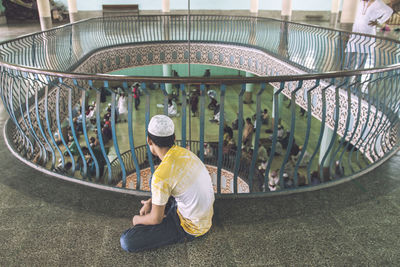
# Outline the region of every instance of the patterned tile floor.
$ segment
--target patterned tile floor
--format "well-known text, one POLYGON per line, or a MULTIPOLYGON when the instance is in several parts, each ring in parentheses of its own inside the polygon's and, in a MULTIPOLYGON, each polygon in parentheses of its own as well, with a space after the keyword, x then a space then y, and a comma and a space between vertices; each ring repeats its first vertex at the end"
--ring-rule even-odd
MULTIPOLYGON (((230 172, 223 169, 221 171, 221 193, 226 194, 233 193, 233 181, 234 173, 230 172)), ((140 190, 146 191, 150 191, 149 184, 149 179, 151 175, 150 167, 140 171, 141 182, 140 186, 140 190)), ((214 192, 217 192, 217 168, 213 166, 207 165, 205 166, 209 172, 213 182, 214 192)), ((126 177, 126 188, 131 189, 135 189, 137 182, 137 177, 136 172, 126 177)), ((249 186, 238 176, 238 193, 249 193, 249 186)), ((122 187, 122 181, 115 186, 122 187)), ((156 169, 157 165, 153 167, 156 169)))

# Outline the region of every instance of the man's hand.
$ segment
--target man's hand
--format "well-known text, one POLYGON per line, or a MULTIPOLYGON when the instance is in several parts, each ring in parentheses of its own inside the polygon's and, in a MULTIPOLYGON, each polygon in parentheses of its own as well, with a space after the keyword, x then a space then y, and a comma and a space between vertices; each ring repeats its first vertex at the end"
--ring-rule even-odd
POLYGON ((152 204, 151 199, 147 200, 149 201, 144 201, 142 202, 144 206, 142 207, 141 211, 145 212, 147 208, 149 210, 147 214, 141 215, 135 215, 132 220, 133 227, 134 226, 139 224, 144 225, 153 225, 160 224, 165 216, 164 217, 165 205, 160 206, 158 205, 152 204), (147 205, 151 205, 149 209, 147 205))
POLYGON ((378 19, 380 19, 384 16, 382 14, 380 17, 374 20, 370 20, 368 24, 370 26, 379 26, 378 19))
POLYGON ((369 21, 368 25, 371 26, 377 26, 379 24, 377 20, 372 20, 370 21, 369 21))
POLYGON ((134 226, 137 224, 139 223, 137 223, 138 215, 135 215, 132 220, 133 227, 134 226))
POLYGON ((147 200, 148 201, 142 200, 141 202, 143 205, 141 209, 140 210, 140 215, 142 216, 147 214, 151 212, 152 202, 151 203, 151 198, 147 200))

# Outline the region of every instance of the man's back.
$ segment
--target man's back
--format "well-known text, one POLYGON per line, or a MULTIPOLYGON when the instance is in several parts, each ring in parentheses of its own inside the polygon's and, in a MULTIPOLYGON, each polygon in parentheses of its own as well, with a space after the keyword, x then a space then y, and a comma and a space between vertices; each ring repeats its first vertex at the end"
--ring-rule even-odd
POLYGON ((201 235, 207 232, 211 226, 211 222, 213 211, 214 194, 210 176, 204 165, 198 157, 190 151, 184 148, 177 146, 173 146, 168 152, 155 172, 152 181, 152 202, 157 205, 162 205, 166 203, 170 195, 174 197, 177 203, 178 209, 178 214, 181 220, 181 224, 185 231, 196 236, 201 235))

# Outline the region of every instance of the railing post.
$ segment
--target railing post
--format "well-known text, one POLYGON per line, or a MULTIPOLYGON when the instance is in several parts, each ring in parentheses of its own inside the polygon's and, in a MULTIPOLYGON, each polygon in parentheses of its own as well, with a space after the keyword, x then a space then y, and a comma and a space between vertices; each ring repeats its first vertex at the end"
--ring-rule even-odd
POLYGON ((221 194, 221 171, 222 167, 223 151, 223 144, 224 124, 225 120, 224 115, 224 109, 225 97, 226 85, 222 84, 220 87, 220 96, 219 125, 219 136, 218 151, 217 172, 217 194, 221 194))

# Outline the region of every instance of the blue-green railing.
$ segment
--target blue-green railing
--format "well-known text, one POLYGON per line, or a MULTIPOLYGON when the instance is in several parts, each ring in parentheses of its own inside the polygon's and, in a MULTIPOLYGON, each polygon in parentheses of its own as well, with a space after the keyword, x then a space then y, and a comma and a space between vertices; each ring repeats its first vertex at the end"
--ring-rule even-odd
MULTIPOLYGON (((345 52, 350 38, 354 47, 360 50, 371 52, 372 66, 384 66, 399 63, 398 41, 366 35, 352 34, 348 32, 265 18, 242 17, 206 16, 191 15, 191 42, 202 42, 235 44, 260 49, 291 64, 298 66, 308 72, 324 72, 342 70, 348 62, 345 52)), ((2 61, 17 65, 56 71, 73 71, 75 66, 83 59, 95 51, 110 47, 142 43, 167 42, 187 42, 187 18, 183 15, 174 16, 152 16, 104 18, 91 19, 15 39, 1 44, 1 51, 2 61)))
MULTIPOLYGON (((191 19, 191 41, 224 44, 233 44, 241 46, 257 48, 308 73, 316 73, 350 69, 356 67, 354 62, 360 59, 351 60, 346 52, 349 38, 357 50, 368 51, 367 67, 375 67, 391 65, 399 62, 398 42, 394 40, 365 35, 353 34, 347 32, 265 18, 243 17, 201 16, 193 15, 191 19)), ((71 72, 94 52, 107 48, 126 45, 145 43, 172 42, 187 42, 187 16, 153 16, 102 18, 91 19, 42 32, 18 38, 14 40, 2 43, 0 47, 2 61, 15 65, 62 72, 71 72)), ((94 73, 102 73, 112 59, 109 58, 94 68, 94 73)), ((278 69, 270 69, 266 66, 262 76, 282 74, 278 69)), ((259 62, 250 60, 247 64, 256 66, 259 62)))
MULTIPOLYGON (((199 140, 198 154, 204 161, 204 142, 218 142, 214 164, 218 169, 217 193, 221 193, 221 168, 228 166, 234 177, 234 193, 238 193, 237 178, 244 165, 248 166, 247 181, 251 193, 268 190, 272 170, 277 170, 281 190, 339 180, 343 177, 355 175, 377 165, 399 147, 399 125, 398 42, 393 40, 329 29, 263 18, 245 17, 191 16, 191 42, 209 47, 222 46, 217 54, 206 53, 205 60, 201 50, 191 50, 190 56, 197 64, 236 64, 237 68, 263 76, 251 78, 151 77, 131 77, 97 74, 109 69, 160 63, 173 63, 188 60, 190 50, 174 51, 169 48, 157 55, 158 61, 153 59, 154 53, 147 53, 145 61, 139 54, 133 59, 125 48, 140 45, 155 45, 162 47, 168 44, 184 44, 187 40, 187 16, 142 16, 133 18, 97 18, 22 37, 0 44, 1 98, 15 126, 13 139, 22 157, 55 171, 59 161, 63 169, 68 161, 72 164, 69 175, 89 182, 113 185, 120 179, 126 187, 126 178, 131 172, 150 167, 154 171, 154 160, 150 152, 143 147, 145 130, 151 116, 167 110, 154 110, 156 99, 167 99, 166 84, 179 84, 182 95, 189 94, 193 85, 199 86, 199 117, 190 119, 199 123, 198 131, 187 140, 189 104, 183 97, 180 117, 177 121, 183 147, 199 140), (205 108, 208 100, 206 89, 209 85, 216 89, 220 103, 220 119, 224 122, 224 110, 228 112, 238 111, 239 119, 251 116, 243 107, 256 114, 254 140, 250 151, 241 151, 244 126, 240 119, 235 133, 236 151, 227 164, 223 144, 224 127, 222 123, 214 130, 215 136, 208 134, 209 126, 205 108), (274 156, 279 146, 278 130, 279 119, 273 120, 270 139, 264 140, 261 113, 267 105, 273 118, 283 118, 282 124, 289 132, 286 138, 287 146, 279 157, 274 156), (92 148, 89 141, 88 122, 75 123, 76 114, 75 105, 80 103, 80 113, 85 113, 87 104, 94 100, 97 105, 95 115, 99 144, 92 148), (127 130, 121 130, 115 118, 116 97, 121 90, 128 95, 128 115, 127 130), (107 143, 103 138, 101 121, 105 104, 100 104, 103 92, 110 94, 112 139, 107 143), (142 119, 134 116, 131 86, 137 81, 141 84, 145 114, 142 119), (376 67, 369 70, 352 70, 360 67, 351 60, 347 48, 350 41, 358 48, 368 52, 365 67, 376 67), (258 183, 260 160, 258 154, 261 145, 268 146, 270 151, 262 177, 258 183), (251 83, 256 104, 245 104, 243 98, 251 83), (245 57, 246 52, 269 56, 270 62, 245 57), (90 58, 107 49, 113 49, 116 53, 105 53, 99 62, 90 58), (290 98, 290 110, 284 109, 281 98, 284 94, 290 98), (293 159, 291 152, 295 144, 303 146, 302 151, 293 159), (305 110, 306 119, 300 118, 298 114, 299 107, 305 110), (310 160, 304 167, 301 160, 308 153, 310 160), (160 84, 160 90, 151 90, 149 86, 155 83, 160 84), (78 129, 82 129, 83 139, 78 136, 78 129), (122 143, 123 136, 128 136, 128 141, 122 143), (114 156, 110 156, 110 150, 116 151, 114 156), (141 138, 136 138, 138 132, 142 132, 141 138), (92 159, 91 163, 85 162, 88 157, 92 159), (142 165, 146 158, 148 166, 142 165), (235 49, 235 54, 227 57, 235 49), (83 69, 89 73, 79 73, 83 69), (293 164, 290 171, 287 166, 293 164)), ((356 54, 355 59, 362 59, 361 54, 356 54)))

